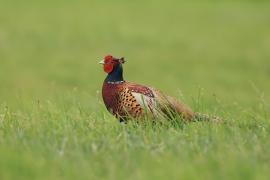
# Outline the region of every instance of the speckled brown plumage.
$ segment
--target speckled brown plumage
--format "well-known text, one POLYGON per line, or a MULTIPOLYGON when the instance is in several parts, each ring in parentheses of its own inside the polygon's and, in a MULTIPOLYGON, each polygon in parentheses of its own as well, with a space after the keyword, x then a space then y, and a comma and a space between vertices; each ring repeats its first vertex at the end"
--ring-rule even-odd
POLYGON ((150 95, 150 97, 154 97, 153 92, 152 94, 151 90, 146 87, 142 86, 135 86, 135 84, 124 82, 120 84, 112 84, 105 82, 104 82, 102 90, 103 99, 107 109, 113 114, 117 117, 125 117, 130 116, 134 118, 138 118, 142 116, 143 116, 144 109, 143 108, 132 94, 132 92, 141 93, 145 95, 150 95))
POLYGON ((155 112, 157 108, 163 112, 168 111, 168 108, 173 111, 181 114, 185 118, 190 120, 193 116, 193 112, 188 108, 182 104, 170 97, 165 95, 159 91, 145 86, 135 84, 135 83, 124 82, 120 84, 111 84, 104 81, 102 92, 104 102, 109 112, 110 112, 118 118, 128 119, 128 117, 135 118, 139 118, 144 116, 146 111, 148 111, 152 117, 156 115, 155 112), (142 98, 150 98, 147 100, 143 100, 143 104, 138 102, 138 98, 137 98, 131 93, 137 93, 142 95, 142 98))

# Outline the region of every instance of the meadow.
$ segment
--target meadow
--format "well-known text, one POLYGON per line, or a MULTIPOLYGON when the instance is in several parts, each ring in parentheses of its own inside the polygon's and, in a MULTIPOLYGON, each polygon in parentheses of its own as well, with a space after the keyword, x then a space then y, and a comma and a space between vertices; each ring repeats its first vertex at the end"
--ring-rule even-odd
POLYGON ((270 3, 266 1, 244 0, 230 1, 220 0, 186 1, 182 0, 128 1, 121 0, 111 1, 98 0, 84 1, 42 0, 38 1, 0 0, 0 179, 152 179, 269 179, 270 155, 270 18, 270 3), (156 125, 135 123, 121 124, 107 112, 101 97, 101 86, 106 75, 98 63, 106 54, 112 54, 118 57, 124 56, 127 61, 124 67, 124 75, 126 80, 152 86, 180 99, 196 111, 222 117, 227 122, 219 124, 203 122, 176 125, 169 123, 156 125))

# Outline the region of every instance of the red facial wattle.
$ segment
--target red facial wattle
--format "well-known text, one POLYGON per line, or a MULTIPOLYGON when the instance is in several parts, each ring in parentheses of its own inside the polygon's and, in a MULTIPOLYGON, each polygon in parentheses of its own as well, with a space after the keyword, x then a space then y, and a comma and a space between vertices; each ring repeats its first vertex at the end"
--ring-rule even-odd
POLYGON ((106 73, 110 73, 114 70, 113 69, 114 64, 112 63, 105 63, 103 67, 103 68, 106 73))
POLYGON ((111 73, 112 72, 114 67, 113 56, 109 55, 108 55, 104 57, 104 63, 103 68, 106 73, 111 73))

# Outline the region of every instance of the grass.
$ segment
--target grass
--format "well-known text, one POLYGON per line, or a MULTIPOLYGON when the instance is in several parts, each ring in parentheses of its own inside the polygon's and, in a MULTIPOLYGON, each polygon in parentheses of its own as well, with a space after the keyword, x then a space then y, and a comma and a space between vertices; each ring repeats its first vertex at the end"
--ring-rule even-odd
POLYGON ((270 17, 269 12, 270 4, 265 1, 194 1, 190 2, 173 0, 141 1, 131 2, 119 0, 111 2, 102 1, 27 1, 11 0, 0 3, 0 179, 225 179, 269 179, 270 143, 269 139, 270 127, 269 83, 270 69, 269 63, 270 53, 270 17), (160 125, 130 123, 122 126, 105 110, 100 93, 102 82, 105 76, 97 62, 105 55, 110 54, 126 57, 125 76, 127 80, 153 86, 184 101, 196 111, 209 114, 215 114, 227 120, 225 124, 193 123, 177 126, 169 123, 160 125))

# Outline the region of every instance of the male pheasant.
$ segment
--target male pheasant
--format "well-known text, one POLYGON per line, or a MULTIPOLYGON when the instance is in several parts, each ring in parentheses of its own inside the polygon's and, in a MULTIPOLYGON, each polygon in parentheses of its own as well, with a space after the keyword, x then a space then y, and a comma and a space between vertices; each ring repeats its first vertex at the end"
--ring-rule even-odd
POLYGON ((122 66, 125 62, 124 58, 116 58, 108 54, 99 64, 103 64, 104 71, 108 74, 103 84, 102 93, 103 99, 105 104, 108 111, 120 120, 120 122, 125 121, 129 119, 139 119, 147 116, 153 119, 159 115, 162 114, 167 116, 176 115, 180 116, 182 120, 186 121, 190 121, 197 118, 198 114, 193 112, 190 108, 173 98, 164 94, 160 91, 153 88, 125 81, 123 78, 123 68, 122 66))

